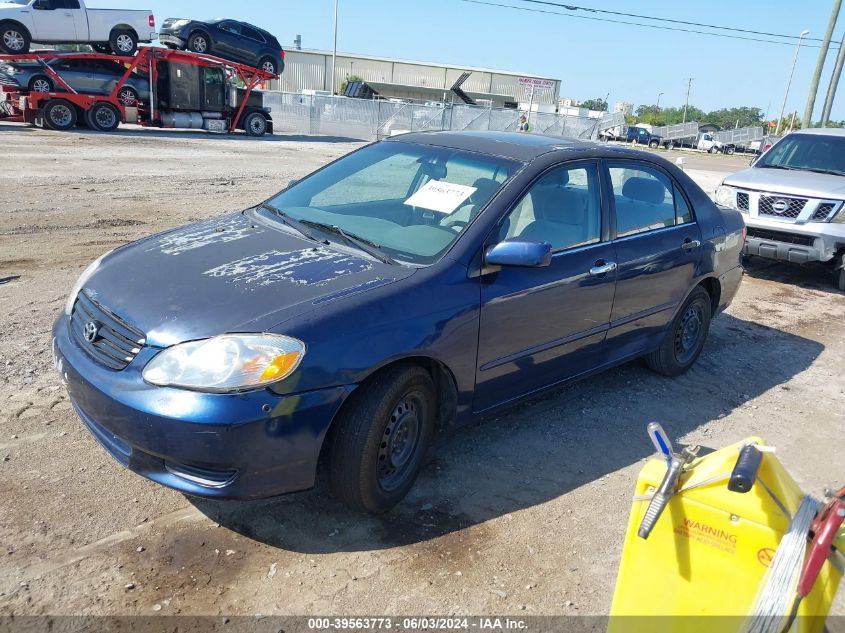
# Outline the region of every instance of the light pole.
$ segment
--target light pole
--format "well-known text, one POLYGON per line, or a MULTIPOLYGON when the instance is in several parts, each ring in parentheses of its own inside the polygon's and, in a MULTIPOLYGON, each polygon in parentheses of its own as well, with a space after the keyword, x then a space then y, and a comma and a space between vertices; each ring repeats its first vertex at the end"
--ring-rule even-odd
POLYGON ((661 98, 665 93, 664 92, 660 92, 658 96, 656 106, 657 111, 659 112, 660 107, 659 106, 661 98))
POLYGON ((687 112, 689 100, 689 96, 691 88, 691 84, 694 78, 688 78, 688 87, 687 91, 683 117, 683 123, 686 123, 687 112))
POLYGON ((805 30, 800 33, 790 72, 786 90, 775 133, 776 137, 779 133, 786 105, 794 73, 795 68, 800 50, 803 39, 809 32, 809 30, 805 30))
POLYGON ((336 74, 337 48, 338 20, 338 0, 335 0, 334 7, 334 42, 332 60, 332 74, 330 88, 332 95, 336 94, 335 88, 336 74))

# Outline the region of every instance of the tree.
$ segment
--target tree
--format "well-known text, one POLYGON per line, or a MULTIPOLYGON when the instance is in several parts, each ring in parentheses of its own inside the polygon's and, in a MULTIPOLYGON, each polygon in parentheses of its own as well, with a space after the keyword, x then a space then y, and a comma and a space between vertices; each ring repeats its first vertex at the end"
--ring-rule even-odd
POLYGON ((346 77, 346 78, 341 84, 339 90, 339 94, 343 95, 346 91, 347 85, 348 87, 349 82, 359 81, 363 81, 362 77, 355 75, 351 75, 346 77))
POLYGON ((581 108, 586 108, 590 110, 599 111, 608 111, 608 103, 604 99, 600 98, 594 98, 582 102, 580 105, 581 108))

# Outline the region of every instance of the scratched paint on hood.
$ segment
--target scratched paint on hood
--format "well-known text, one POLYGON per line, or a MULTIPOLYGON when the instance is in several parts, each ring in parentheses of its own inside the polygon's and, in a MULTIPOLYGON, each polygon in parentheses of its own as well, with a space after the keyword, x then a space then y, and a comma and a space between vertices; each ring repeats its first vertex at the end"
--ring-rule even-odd
POLYGON ((343 276, 366 271, 371 269, 371 264, 363 259, 339 253, 325 247, 317 247, 291 252, 271 251, 237 260, 208 270, 204 274, 212 277, 227 278, 227 283, 238 283, 255 286, 265 286, 281 281, 302 284, 317 284, 326 283, 343 276))
POLYGON ((178 255, 185 252, 215 244, 226 243, 242 239, 253 233, 263 232, 263 228, 255 226, 240 216, 196 224, 168 234, 160 238, 149 251, 156 250, 169 255, 178 255))

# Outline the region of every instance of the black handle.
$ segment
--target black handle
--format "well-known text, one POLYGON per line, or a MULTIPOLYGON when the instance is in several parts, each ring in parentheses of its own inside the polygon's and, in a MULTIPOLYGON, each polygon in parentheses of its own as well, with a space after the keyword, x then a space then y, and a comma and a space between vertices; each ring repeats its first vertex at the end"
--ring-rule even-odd
POLYGON ((753 445, 749 444, 742 449, 731 475, 728 487, 730 491, 741 493, 747 493, 752 489, 762 462, 762 458, 763 454, 753 445))

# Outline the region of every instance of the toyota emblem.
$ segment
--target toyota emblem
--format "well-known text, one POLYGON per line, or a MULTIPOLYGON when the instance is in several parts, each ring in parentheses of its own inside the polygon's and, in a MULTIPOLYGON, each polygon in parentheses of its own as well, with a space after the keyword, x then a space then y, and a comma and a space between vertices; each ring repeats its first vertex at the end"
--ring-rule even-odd
POLYGON ((90 321, 84 326, 83 335, 86 340, 90 343, 92 343, 96 341, 99 335, 100 325, 94 321, 90 321))
POLYGON ((782 214, 786 212, 789 208, 789 202, 781 199, 782 200, 777 200, 772 204, 772 208, 775 213, 782 214))

